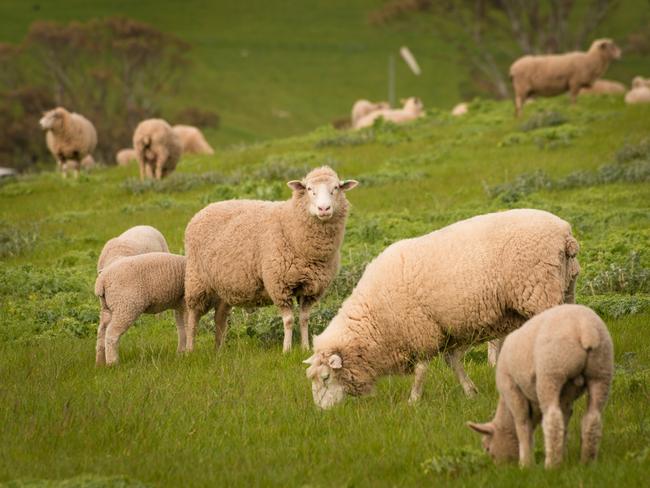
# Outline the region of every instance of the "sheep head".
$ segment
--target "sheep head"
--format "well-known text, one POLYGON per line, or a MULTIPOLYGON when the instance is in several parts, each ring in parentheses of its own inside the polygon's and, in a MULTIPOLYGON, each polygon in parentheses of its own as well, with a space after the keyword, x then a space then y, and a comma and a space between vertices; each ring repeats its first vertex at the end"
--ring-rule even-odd
POLYGON ((316 405, 323 409, 328 409, 341 402, 345 397, 346 392, 344 385, 340 380, 339 374, 343 366, 343 361, 340 355, 336 353, 327 354, 325 353, 317 353, 303 362, 309 365, 306 372, 307 377, 312 381, 312 392, 314 401, 316 405))
POLYGON ((290 181, 286 184, 293 190, 295 198, 305 198, 309 214, 323 221, 329 220, 339 212, 341 208, 345 208, 347 202, 344 193, 356 187, 359 183, 355 180, 347 180, 341 181, 333 170, 326 166, 312 170, 302 181, 294 180, 290 181))
POLYGON ((519 458, 519 444, 515 433, 510 429, 505 428, 493 420, 486 423, 482 423, 466 422, 469 428, 482 435, 482 444, 484 449, 488 453, 495 463, 499 463, 515 461, 519 458))
POLYGON ((400 100, 403 104, 403 110, 416 114, 420 114, 424 112, 424 107, 422 102, 420 98, 416 97, 410 97, 410 98, 400 100))
POLYGON ((597 51, 600 56, 608 60, 620 59, 621 55, 621 49, 617 46, 613 40, 609 39, 598 39, 591 44, 590 51, 597 51))
POLYGON ((43 130, 51 130, 61 128, 67 112, 63 107, 58 107, 54 109, 46 112, 45 112, 39 122, 40 125, 43 130))

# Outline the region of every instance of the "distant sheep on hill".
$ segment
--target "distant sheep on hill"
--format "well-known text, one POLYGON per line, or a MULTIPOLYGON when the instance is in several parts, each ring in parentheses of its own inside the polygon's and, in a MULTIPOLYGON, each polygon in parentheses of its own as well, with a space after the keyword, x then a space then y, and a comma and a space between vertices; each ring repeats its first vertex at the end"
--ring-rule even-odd
POLYGON ((195 127, 187 125, 174 125, 172 129, 181 142, 183 153, 202 154, 206 154, 210 155, 214 154, 214 150, 209 144, 200 130, 195 127))
POLYGON ((589 95, 612 94, 624 94, 627 88, 624 84, 617 81, 602 79, 598 79, 589 87, 582 88, 579 93, 579 95, 589 95))
POLYGON ((140 179, 153 178, 159 180, 173 172, 182 154, 182 146, 178 137, 167 122, 161 119, 149 119, 140 123, 136 129, 133 138, 133 146, 136 152, 140 168, 140 179))
POLYGON ((390 106, 388 102, 371 102, 368 100, 362 99, 355 102, 353 106, 350 119, 352 128, 356 128, 356 125, 360 119, 369 114, 375 111, 383 109, 390 109, 390 106))
POLYGON ((137 154, 135 150, 131 148, 124 148, 117 152, 116 157, 116 161, 119 166, 126 166, 137 160, 137 154))
POLYGON ((371 126, 373 125, 376 119, 381 118, 389 122, 399 124, 408 122, 416 119, 424 115, 424 108, 420 99, 416 97, 412 97, 403 101, 404 104, 402 109, 382 109, 374 111, 362 117, 357 123, 355 128, 358 129, 371 126))

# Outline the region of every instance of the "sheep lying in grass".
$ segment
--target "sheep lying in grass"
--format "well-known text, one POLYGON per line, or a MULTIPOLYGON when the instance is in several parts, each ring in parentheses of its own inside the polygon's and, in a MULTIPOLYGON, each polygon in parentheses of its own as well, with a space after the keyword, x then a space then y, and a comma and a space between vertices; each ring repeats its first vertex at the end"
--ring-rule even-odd
POLYGON ((632 84, 632 88, 625 96, 625 101, 627 104, 650 103, 650 79, 645 79, 642 77, 638 76, 633 79, 632 84))
POLYGON ((596 79, 590 87, 585 87, 580 89, 579 95, 589 95, 612 94, 624 94, 626 91, 626 87, 624 84, 617 81, 602 79, 596 79))
POLYGON ((350 119, 352 128, 357 128, 357 124, 360 119, 369 114, 375 111, 383 109, 390 109, 389 103, 384 101, 375 103, 364 99, 362 99, 355 102, 352 109, 350 119))
POLYGON ((403 108, 399 109, 382 109, 374 111, 360 118, 354 128, 357 129, 372 126, 377 118, 382 118, 387 121, 398 124, 405 123, 416 119, 424 115, 424 108, 420 99, 416 97, 412 97, 403 101, 403 108))
POLYGON ((469 427, 483 435, 484 447, 496 462, 519 459, 521 466, 529 466, 533 461, 533 436, 535 428, 542 422, 546 455, 545 465, 548 469, 561 463, 566 449, 568 423, 572 414, 574 401, 587 391, 588 395, 587 410, 582 420, 581 462, 586 463, 596 459, 602 432, 601 416, 610 390, 613 373, 613 350, 612 341, 606 326, 597 314, 590 309, 580 305, 560 305, 535 316, 505 339, 496 369, 496 382, 500 396, 494 420, 484 424, 468 423, 469 427))
POLYGON ((145 254, 121 258, 102 270, 95 283, 95 294, 101 301, 100 322, 97 335, 96 358, 96 365, 113 364, 119 361, 118 346, 121 336, 135 321, 143 313, 154 314, 170 309, 174 309, 178 334, 178 352, 185 350, 185 330, 184 326, 185 308, 184 293, 185 257, 164 252, 154 252, 145 254))
POLYGON ((130 228, 115 238, 109 240, 102 249, 97 265, 97 272, 99 273, 106 267, 116 260, 123 257, 154 252, 170 252, 163 234, 152 226, 141 225, 130 228))
POLYGON ((464 115, 469 112, 468 111, 469 105, 467 102, 463 102, 458 104, 452 109, 451 114, 454 116, 460 116, 464 115))
POLYGON ((172 129, 179 139, 181 143, 183 153, 204 154, 212 155, 214 152, 213 148, 209 145, 201 131, 195 127, 187 125, 174 125, 172 129))
POLYGON ((573 52, 555 55, 528 55, 520 58, 513 63, 510 68, 510 74, 515 94, 515 113, 518 117, 526 100, 533 96, 555 96, 569 91, 574 104, 581 88, 590 87, 607 69, 611 61, 620 58, 621 52, 617 45, 610 39, 600 39, 593 42, 588 52, 573 52))
POLYGON ((80 114, 68 112, 64 107, 58 107, 45 113, 39 122, 42 129, 46 131, 46 145, 56 159, 58 168, 65 178, 71 170, 77 179, 82 161, 93 152, 97 144, 97 133, 92 123, 80 114))
POLYGON ((117 165, 121 166, 125 166, 130 165, 133 161, 137 161, 137 154, 135 150, 131 148, 124 148, 117 152, 116 157, 116 161, 117 165))
POLYGON ((309 348, 308 323, 310 309, 331 284, 338 270, 340 249, 343 240, 348 210, 348 202, 344 193, 358 185, 354 180, 341 181, 329 166, 312 170, 302 181, 287 182, 293 193, 291 200, 280 202, 233 200, 211 204, 196 214, 188 224, 185 234, 185 248, 187 257, 186 300, 188 305, 187 350, 193 350, 193 335, 199 319, 210 308, 215 308, 215 342, 218 348, 223 342, 228 314, 232 306, 259 306, 273 303, 279 308, 284 324, 283 352, 291 349, 293 324, 293 298, 299 301, 301 342, 303 348, 309 348))
POLYGON ((149 119, 140 123, 134 133, 133 142, 140 168, 140 179, 153 178, 159 180, 173 172, 180 158, 182 151, 181 142, 168 123, 161 119, 149 119))
POLYGON ((446 353, 451 366, 466 391, 475 388, 463 369, 458 351, 470 345, 505 335, 518 327, 530 317, 546 309, 573 299, 573 292, 579 268, 576 258, 578 244, 572 236, 570 225, 554 215, 538 210, 520 209, 483 215, 461 221, 421 237, 399 241, 390 246, 369 264, 353 292, 322 334, 314 338, 314 354, 308 361, 307 377, 311 379, 314 402, 322 408, 328 408, 341 401, 346 394, 361 395, 370 392, 377 378, 389 373, 410 372, 417 363, 418 377, 411 396, 419 396, 418 386, 425 368, 424 362, 439 353, 446 353))

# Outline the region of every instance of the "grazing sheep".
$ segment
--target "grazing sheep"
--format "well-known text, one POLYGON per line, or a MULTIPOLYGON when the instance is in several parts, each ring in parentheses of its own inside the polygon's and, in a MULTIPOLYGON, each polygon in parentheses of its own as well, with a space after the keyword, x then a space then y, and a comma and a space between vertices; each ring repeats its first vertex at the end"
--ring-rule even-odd
POLYGON ((625 101, 627 104, 650 103, 650 79, 645 79, 642 77, 638 76, 633 79, 632 85, 632 89, 627 93, 625 97, 625 101))
POLYGON ((552 306, 573 300, 573 292, 579 269, 577 261, 578 243, 572 236, 570 225, 553 214, 533 209, 520 209, 482 215, 461 221, 421 237, 399 241, 390 246, 369 264, 353 292, 322 334, 314 338, 314 355, 306 361, 315 404, 326 409, 343 400, 345 394, 360 395, 370 392, 377 378, 390 373, 410 372, 416 364, 418 373, 411 397, 418 396, 425 361, 440 353, 445 353, 447 359, 466 392, 475 388, 460 362, 464 348, 491 339, 504 336, 524 323, 526 319, 552 306))
POLYGON ((386 109, 390 109, 389 103, 383 101, 374 103, 364 99, 362 99, 355 102, 352 109, 350 119, 352 128, 356 128, 357 122, 363 117, 377 110, 386 109))
POLYGON ((210 308, 215 308, 215 343, 218 348, 224 340, 228 313, 233 306, 260 306, 273 303, 278 307, 284 323, 283 352, 291 349, 293 322, 293 298, 299 302, 301 342, 303 348, 309 348, 308 323, 310 309, 326 290, 337 273, 349 204, 344 194, 359 184, 353 180, 341 181, 332 169, 326 166, 312 170, 302 181, 289 181, 288 186, 294 191, 290 200, 281 202, 233 200, 211 204, 196 214, 188 224, 185 234, 185 248, 188 261, 186 277, 186 300, 188 305, 187 350, 193 350, 193 335, 199 318, 210 308))
POLYGON ((181 142, 168 123, 161 119, 149 119, 140 123, 136 129, 133 138, 133 146, 135 150, 140 168, 140 179, 144 180, 145 176, 159 180, 173 172, 180 158, 182 151, 181 142))
POLYGON ((618 46, 610 39, 600 39, 593 42, 588 52, 575 52, 553 55, 529 55, 521 57, 510 66, 510 77, 512 81, 515 94, 515 113, 518 117, 526 100, 532 96, 555 96, 569 91, 574 104, 581 88, 588 87, 606 71, 611 61, 620 58, 621 52, 618 46))
POLYGON ((97 267, 98 274, 106 267, 116 260, 122 257, 142 254, 154 252, 169 252, 168 246, 164 237, 158 230, 150 226, 143 225, 133 227, 124 232, 117 237, 109 240, 104 246, 99 256, 97 267))
POLYGON ((580 89, 579 95, 586 95, 617 94, 624 94, 626 91, 626 87, 624 84, 617 81, 602 79, 596 79, 590 87, 585 87, 580 89))
POLYGON ((72 171, 76 179, 79 174, 79 170, 83 160, 94 151, 97 144, 97 133, 92 123, 80 114, 68 112, 64 107, 58 107, 45 113, 39 122, 42 129, 46 131, 46 145, 56 159, 58 170, 62 172, 63 177, 67 176, 68 171, 72 171))
POLYGON ((483 446, 496 462, 519 459, 520 466, 529 466, 533 461, 533 434, 540 421, 544 432, 545 466, 549 469, 561 463, 566 449, 568 424, 573 411, 573 404, 586 390, 588 394, 587 410, 582 420, 581 462, 586 463, 596 459, 602 432, 601 416, 609 393, 613 374, 613 344, 606 325, 594 311, 582 305, 559 305, 534 317, 505 339, 496 369, 496 383, 500 396, 495 416, 492 421, 482 424, 468 422, 468 426, 483 436, 483 446))
POLYGON ((145 254, 123 257, 104 268, 97 278, 95 285, 95 294, 101 301, 100 323, 98 329, 96 351, 96 365, 111 365, 118 362, 118 346, 120 337, 135 321, 142 313, 155 314, 170 309, 174 309, 178 334, 178 352, 185 351, 185 333, 184 324, 185 308, 184 293, 185 257, 165 252, 153 252, 145 254))
POLYGON ((209 145, 201 131, 195 127, 187 125, 174 125, 172 129, 179 139, 181 143, 183 153, 204 154, 212 155, 214 152, 213 148, 209 145))
POLYGON ((468 111, 469 105, 467 102, 458 103, 452 110, 451 114, 454 116, 460 116, 464 115, 469 112, 468 111))
POLYGON ((137 153, 134 149, 130 148, 124 148, 117 152, 116 157, 116 163, 120 166, 125 166, 130 165, 132 161, 137 161, 137 153))
POLYGON ((402 101, 404 102, 403 108, 399 109, 383 109, 377 110, 366 115, 359 119, 354 129, 359 129, 373 125, 375 120, 381 117, 382 118, 387 121, 399 124, 414 120, 424 115, 424 108, 420 99, 416 97, 412 97, 402 101))

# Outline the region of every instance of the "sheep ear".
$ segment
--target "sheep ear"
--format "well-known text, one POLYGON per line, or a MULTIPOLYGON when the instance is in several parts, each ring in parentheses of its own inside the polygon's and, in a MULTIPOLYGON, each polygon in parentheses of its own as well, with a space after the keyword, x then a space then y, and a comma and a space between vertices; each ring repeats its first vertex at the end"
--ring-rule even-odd
POLYGON ((313 363, 315 356, 316 355, 313 355, 307 359, 303 361, 303 364, 311 365, 313 363))
POLYGON ((351 190, 357 186, 358 186, 359 182, 356 180, 345 180, 340 182, 339 186, 342 191, 347 191, 351 190))
POLYGON ((304 191, 305 189, 305 185, 300 181, 296 180, 292 180, 287 183, 288 187, 295 191, 304 191))
POLYGON ((467 422, 466 425, 471 429, 478 433, 485 435, 493 435, 495 430, 494 425, 490 422, 481 424, 472 422, 467 422))
POLYGON ((333 354, 329 357, 328 362, 329 366, 333 369, 341 369, 342 367, 342 358, 337 354, 333 354))

